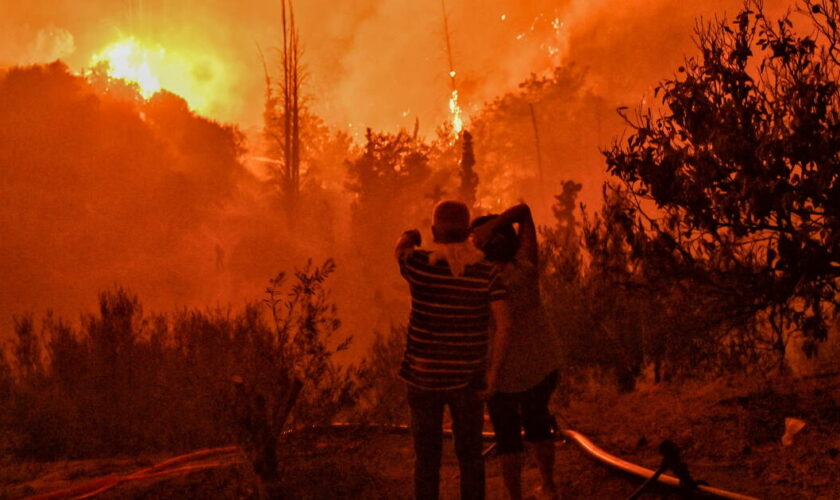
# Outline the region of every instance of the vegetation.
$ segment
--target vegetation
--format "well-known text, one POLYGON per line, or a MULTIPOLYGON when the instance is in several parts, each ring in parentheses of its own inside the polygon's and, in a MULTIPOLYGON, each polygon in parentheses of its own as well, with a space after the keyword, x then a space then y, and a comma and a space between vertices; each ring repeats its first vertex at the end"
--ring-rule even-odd
POLYGON ((347 348, 349 337, 334 345, 330 340, 340 325, 324 284, 335 266, 329 261, 322 266, 309 265, 296 272, 290 284, 282 274, 272 280, 265 299, 271 313, 267 316, 259 304, 252 304, 235 314, 228 310, 184 310, 168 315, 145 316, 138 297, 120 287, 99 295, 99 314, 84 316, 80 330, 48 314, 37 331, 31 316, 17 318, 12 353, 0 363, 3 436, 10 441, 1 444, 21 457, 44 459, 107 456, 122 453, 189 450, 244 440, 247 450, 258 425, 268 425, 275 444, 287 415, 281 415, 291 381, 300 380, 304 385, 289 416, 289 425, 300 426, 328 422, 353 404, 357 395, 349 371, 336 365, 331 354, 347 348))
POLYGON ((301 120, 307 118, 302 96, 302 88, 305 75, 300 62, 302 51, 296 26, 293 5, 290 0, 283 0, 281 8, 282 47, 280 51, 280 70, 283 80, 278 84, 273 84, 267 67, 264 67, 265 79, 264 134, 269 143, 269 153, 276 158, 277 164, 270 168, 274 183, 278 186, 284 207, 290 223, 295 220, 301 184, 301 120))
POLYGON ((613 180, 604 187, 602 208, 593 216, 575 214, 574 204, 581 185, 567 180, 555 206, 556 226, 543 230, 545 304, 566 347, 566 366, 595 366, 612 372, 621 388, 632 389, 645 370, 651 369, 654 380, 744 370, 766 373, 789 365, 791 341, 801 346, 807 356, 814 357, 837 319, 840 278, 840 239, 838 130, 839 102, 836 25, 840 20, 836 2, 802 4, 814 30, 810 36, 796 35, 788 15, 775 22, 765 17, 760 4, 749 3, 732 24, 722 20, 698 26, 697 37, 701 58, 689 58, 674 78, 657 87, 663 106, 656 116, 651 108, 641 109, 634 119, 626 118, 634 133, 603 151, 613 180))
MULTIPOLYGON (((283 264, 314 252, 327 252, 342 261, 340 281, 333 260, 270 279, 264 300, 239 309, 186 309, 166 314, 146 314, 137 295, 118 287, 99 294, 99 313, 84 315, 77 326, 54 315, 15 317, 14 339, 0 350, 0 447, 20 458, 48 460, 160 451, 173 452, 238 442, 248 451, 257 472, 272 481, 283 464, 275 450, 284 430, 343 420, 365 423, 407 423, 404 385, 396 376, 403 349, 404 284, 390 264, 392 239, 407 227, 428 226, 432 205, 443 198, 461 196, 479 212, 496 211, 512 202, 556 192, 553 223, 541 228, 541 284, 550 326, 563 343, 565 376, 591 377, 603 371, 620 390, 630 392, 648 375, 655 382, 740 372, 768 374, 788 365, 794 342, 808 355, 836 361, 839 350, 817 349, 837 322, 840 260, 839 98, 840 9, 834 0, 800 4, 813 29, 808 36, 795 34, 789 16, 773 22, 753 3, 731 22, 718 21, 697 27, 699 53, 656 89, 662 107, 644 108, 627 121, 632 133, 603 151, 611 177, 597 211, 577 207, 584 187, 567 173, 586 158, 581 144, 595 144, 599 133, 584 126, 584 112, 600 117, 609 104, 585 87, 585 71, 570 64, 545 77, 534 76, 477 112, 462 142, 452 142, 448 131, 429 141, 405 131, 382 133, 368 130, 361 146, 308 112, 301 98, 300 50, 291 9, 282 52, 283 83, 268 82, 264 131, 275 167, 266 182, 242 166, 242 137, 237 131, 194 116, 178 97, 164 92, 145 102, 133 89, 94 74, 87 80, 72 75, 61 64, 12 70, 0 77, 1 162, 35 167, 14 169, 1 189, 21 215, 4 212, 13 244, 33 252, 12 252, 20 270, 9 282, 35 290, 53 278, 39 266, 59 248, 71 247, 98 258, 79 266, 69 257, 63 267, 131 279, 126 261, 184 284, 182 264, 213 247, 216 264, 190 267, 192 275, 213 275, 217 289, 234 282, 232 297, 283 264), (337 363, 334 353, 352 348, 330 289, 340 292, 355 309, 342 309, 342 319, 356 338, 377 331, 367 352, 358 352, 356 365, 337 363), (294 232, 266 231, 293 214, 294 232), (61 173, 45 168, 56 158, 66 159, 61 173), (53 123, 49 134, 30 123, 53 123), (275 210, 279 185, 283 210, 275 210)), ((807 413, 817 423, 837 410, 825 402, 825 411, 807 413)), ((316 441, 303 438, 295 446, 311 446, 316 441)), ((785 406, 802 413, 806 403, 785 406)))
POLYGON ((840 142, 840 101, 837 24, 840 20, 837 2, 803 3, 811 22, 809 35, 797 35, 788 15, 777 21, 766 18, 760 3, 749 3, 732 24, 718 22, 698 27, 697 36, 702 58, 689 58, 674 79, 663 82, 658 89, 665 111, 655 119, 648 108, 628 122, 635 132, 623 143, 616 143, 605 154, 609 170, 619 181, 614 191, 628 203, 622 211, 632 222, 627 241, 635 253, 657 259, 658 266, 649 266, 648 274, 681 273, 727 306, 719 317, 759 320, 765 334, 731 339, 735 344, 749 342, 773 351, 782 363, 791 337, 801 334, 806 354, 815 355, 818 344, 827 337, 830 322, 839 309, 840 274, 840 204, 840 158, 837 153, 840 142))

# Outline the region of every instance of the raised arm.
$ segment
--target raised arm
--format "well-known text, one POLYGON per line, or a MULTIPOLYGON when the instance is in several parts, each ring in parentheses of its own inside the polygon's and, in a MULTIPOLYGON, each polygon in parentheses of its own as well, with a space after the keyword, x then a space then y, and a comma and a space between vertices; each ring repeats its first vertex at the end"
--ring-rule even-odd
POLYGON ((498 216, 487 223, 488 227, 483 231, 488 237, 495 228, 513 224, 518 224, 519 228, 517 234, 519 251, 516 253, 536 265, 538 262, 538 254, 537 233, 535 224, 533 220, 530 208, 527 204, 523 203, 509 208, 498 216))
POLYGON ((414 248, 422 244, 422 240, 420 232, 416 229, 408 230, 402 233, 395 246, 394 255, 396 259, 400 262, 409 255, 414 248))

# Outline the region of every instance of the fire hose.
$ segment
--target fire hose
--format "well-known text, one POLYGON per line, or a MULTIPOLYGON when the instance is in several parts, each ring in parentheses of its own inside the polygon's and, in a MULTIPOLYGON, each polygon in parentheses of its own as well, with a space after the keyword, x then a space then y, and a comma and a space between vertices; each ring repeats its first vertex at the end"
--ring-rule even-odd
MULTIPOLYGON (((219 448, 205 449, 168 459, 157 464, 123 476, 109 476, 65 489, 28 497, 27 500, 78 500, 91 498, 127 482, 207 469, 245 462, 241 449, 235 446, 228 446, 219 448), (217 461, 190 465, 184 463, 214 457, 217 461), (220 460, 224 457, 230 458, 234 455, 239 455, 239 460, 234 462, 220 460)), ((585 436, 577 431, 566 429, 558 432, 558 436, 567 438, 600 463, 620 471, 645 479, 645 483, 630 498, 635 499, 651 484, 656 482, 711 497, 735 500, 759 500, 756 498, 693 482, 686 485, 686 478, 681 475, 679 466, 684 466, 674 454, 674 450, 664 443, 660 450, 664 447, 671 454, 663 453, 663 465, 655 471, 624 460, 608 453, 601 449, 585 436), (664 474, 665 470, 671 468, 679 477, 664 474)), ((338 423, 317 428, 321 430, 331 429, 344 430, 378 429, 393 433, 406 434, 411 430, 405 425, 372 425, 338 423)), ((494 440, 496 435, 492 432, 483 432, 483 439, 494 440)), ((444 436, 452 436, 452 429, 445 429, 444 436)), ((486 457, 493 450, 492 445, 483 453, 486 457)), ((283 433, 287 435, 301 432, 296 430, 283 433)))

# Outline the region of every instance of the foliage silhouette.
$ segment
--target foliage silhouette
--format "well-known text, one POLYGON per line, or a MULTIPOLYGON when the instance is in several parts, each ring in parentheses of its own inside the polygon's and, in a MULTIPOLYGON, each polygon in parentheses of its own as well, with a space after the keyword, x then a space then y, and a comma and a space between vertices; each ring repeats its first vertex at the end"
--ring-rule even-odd
POLYGON ((840 12, 836 0, 800 3, 802 10, 811 14, 807 36, 795 33, 789 14, 775 21, 767 18, 760 2, 747 2, 732 24, 723 20, 698 25, 696 33, 701 56, 688 59, 673 79, 664 81, 656 90, 664 109, 656 116, 651 108, 641 109, 634 118, 625 118, 634 132, 624 141, 616 141, 605 153, 609 171, 618 180, 613 188, 630 202, 623 212, 632 229, 625 233, 634 253, 654 256, 659 268, 649 266, 647 273, 683 273, 731 305, 728 316, 765 322, 772 333, 761 339, 782 364, 791 335, 802 333, 804 351, 811 356, 827 335, 829 315, 837 313, 840 270, 840 178, 840 98, 838 52, 840 12))

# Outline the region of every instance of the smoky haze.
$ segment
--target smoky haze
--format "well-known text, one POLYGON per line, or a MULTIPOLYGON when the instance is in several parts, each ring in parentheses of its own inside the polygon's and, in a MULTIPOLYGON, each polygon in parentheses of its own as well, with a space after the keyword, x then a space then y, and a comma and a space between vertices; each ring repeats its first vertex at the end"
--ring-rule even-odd
MULTIPOLYGON (((0 3, 0 68, 60 61, 67 64, 7 70, 0 77, 0 284, 0 324, 6 331, 11 315, 52 308, 69 318, 94 304, 96 292, 120 282, 138 293, 148 308, 162 310, 184 305, 220 305, 258 298, 262 285, 275 272, 313 258, 339 257, 337 292, 343 310, 378 310, 350 318, 350 328, 384 327, 391 320, 384 310, 402 311, 391 284, 358 293, 358 278, 370 262, 350 262, 357 254, 332 255, 331 240, 354 238, 343 209, 353 196, 318 194, 316 210, 329 211, 338 228, 305 238, 285 229, 255 171, 243 168, 243 157, 261 155, 258 136, 263 104, 263 74, 257 46, 262 48, 272 71, 277 65, 274 47, 279 45, 279 2, 232 2, 213 0, 195 4, 170 0, 73 2, 38 0, 0 3), (93 53, 128 35, 171 49, 199 54, 186 72, 210 89, 209 121, 190 112, 183 100, 165 93, 143 102, 100 92, 73 74, 88 66, 93 53)), ((577 152, 553 152, 568 160, 551 162, 552 151, 545 151, 549 193, 517 187, 513 182, 481 185, 482 196, 502 204, 525 197, 547 216, 555 179, 572 178, 585 184, 584 199, 594 205, 604 173, 597 147, 622 132, 622 124, 611 110, 620 105, 634 106, 692 50, 691 29, 697 17, 736 11, 742 2, 731 0, 700 2, 658 1, 464 1, 446 2, 456 84, 468 119, 479 115, 485 103, 515 88, 531 74, 548 74, 556 66, 574 65, 582 70, 587 94, 597 96, 605 110, 580 119, 575 126, 588 134, 577 152)), ((297 1, 296 12, 307 75, 305 91, 312 112, 361 142, 365 128, 393 131, 420 123, 421 136, 433 138, 435 128, 448 119, 449 71, 440 3, 405 0, 337 2, 297 1)), ((335 156, 321 171, 320 186, 343 186, 343 157, 335 156)))
MULTIPOLYGON (((658 79, 667 75, 691 46, 690 33, 696 17, 735 11, 742 3, 737 0, 686 2, 674 0, 588 1, 521 1, 449 0, 446 4, 456 82, 469 111, 516 85, 531 72, 543 73, 560 64, 573 62, 590 68, 591 81, 600 94, 633 103, 658 79)), ((279 44, 279 2, 273 1, 230 2, 211 0, 198 3, 170 0, 98 0, 83 2, 37 0, 30 2, 4 2, 0 9, 0 65, 41 63, 60 58, 76 71, 90 64, 90 57, 113 41, 133 35, 174 52, 200 49, 189 71, 202 72, 203 56, 221 61, 220 69, 202 76, 218 90, 209 116, 251 127, 260 123, 263 78, 257 47, 263 48, 270 63, 279 44)), ((406 0, 338 2, 321 0, 296 2, 296 17, 305 51, 308 89, 314 111, 331 124, 344 127, 350 124, 360 137, 367 126, 380 130, 414 126, 415 116, 426 133, 448 118, 447 98, 450 92, 441 3, 406 0)))

